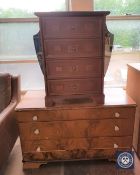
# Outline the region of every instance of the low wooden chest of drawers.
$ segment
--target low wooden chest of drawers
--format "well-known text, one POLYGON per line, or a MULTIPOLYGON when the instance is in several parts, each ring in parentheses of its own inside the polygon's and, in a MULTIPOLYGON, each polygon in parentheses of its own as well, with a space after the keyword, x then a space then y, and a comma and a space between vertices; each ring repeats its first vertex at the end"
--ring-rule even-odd
POLYGON ((104 103, 104 95, 103 91, 104 81, 104 66, 105 48, 106 16, 111 12, 105 11, 97 12, 50 12, 34 13, 39 17, 40 29, 40 33, 42 49, 42 55, 43 59, 42 61, 44 69, 45 90, 46 94, 45 101, 46 106, 52 106, 56 104, 64 104, 73 102, 78 103, 80 99, 85 102, 91 101, 95 105, 104 103))
POLYGON ((113 159, 115 155, 116 150, 131 150, 132 146, 133 128, 134 124, 135 112, 135 104, 126 94, 124 90, 120 89, 115 89, 106 89, 105 91, 106 97, 104 105, 93 106, 93 104, 70 105, 66 105, 53 107, 45 107, 44 96, 45 95, 44 91, 33 91, 27 93, 19 104, 16 109, 16 114, 19 126, 20 135, 23 158, 24 168, 32 168, 39 167, 39 165, 44 163, 56 161, 63 161, 91 159, 113 159))

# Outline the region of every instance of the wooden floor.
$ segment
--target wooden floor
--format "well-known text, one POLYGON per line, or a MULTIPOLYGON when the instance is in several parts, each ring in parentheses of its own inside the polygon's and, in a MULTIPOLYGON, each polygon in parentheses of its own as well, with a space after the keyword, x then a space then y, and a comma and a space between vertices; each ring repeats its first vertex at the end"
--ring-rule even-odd
POLYGON ((41 167, 40 169, 36 170, 23 171, 22 168, 22 156, 21 151, 20 144, 19 140, 18 140, 13 150, 5 168, 4 168, 3 172, 0 173, 0 175, 140 175, 140 162, 135 155, 135 166, 134 170, 122 170, 118 169, 115 167, 115 163, 101 160, 87 161, 72 162, 62 163, 52 163, 41 167))

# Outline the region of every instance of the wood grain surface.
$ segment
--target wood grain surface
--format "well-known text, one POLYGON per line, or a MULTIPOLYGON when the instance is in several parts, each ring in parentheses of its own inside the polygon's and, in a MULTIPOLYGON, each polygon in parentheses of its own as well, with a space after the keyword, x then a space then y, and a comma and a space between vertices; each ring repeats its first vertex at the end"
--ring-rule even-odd
POLYGON ((126 91, 121 88, 106 88, 104 89, 105 97, 105 103, 100 105, 96 105, 96 107, 91 103, 85 104, 63 105, 57 105, 53 107, 45 107, 45 92, 44 90, 32 91, 28 91, 23 98, 19 104, 17 105, 16 110, 17 111, 22 111, 30 109, 36 110, 35 109, 39 110, 41 109, 39 108, 47 110, 64 109, 77 109, 82 107, 83 108, 95 108, 99 109, 105 107, 113 107, 113 106, 117 107, 121 107, 123 106, 124 108, 130 106, 136 106, 136 103, 127 95, 126 91))
POLYGON ((103 105, 94 106, 88 104, 84 105, 69 105, 50 107, 45 107, 45 105, 38 103, 44 100, 44 93, 41 91, 28 92, 22 100, 16 109, 16 115, 19 125, 20 137, 24 163, 24 168, 32 167, 33 168, 37 168, 43 163, 59 161, 85 160, 92 159, 115 159, 115 154, 116 150, 127 151, 132 150, 132 143, 134 124, 135 114, 135 110, 136 104, 127 95, 124 90, 116 89, 107 89, 106 93, 109 100, 103 105), (116 97, 119 97, 119 99, 115 101, 116 97), (37 106, 37 104, 41 105, 43 106, 37 106), (122 94, 119 96, 117 95, 122 94))
POLYGON ((67 139, 58 139, 34 140, 35 141, 30 140, 26 140, 22 142, 22 149, 24 153, 36 152, 37 148, 40 147, 40 151, 45 152, 43 151, 58 150, 75 150, 78 148, 82 150, 87 149, 110 149, 114 148, 114 144, 117 144, 119 148, 124 148, 126 147, 131 148, 132 144, 132 136, 127 136, 123 137, 104 137, 86 138, 76 138, 78 139, 73 138, 67 139))
POLYGON ((67 108, 56 108, 53 110, 49 110, 48 108, 44 109, 35 109, 31 110, 29 105, 29 109, 24 110, 24 107, 22 111, 20 111, 20 115, 19 116, 17 112, 17 116, 18 122, 34 122, 32 123, 39 122, 60 121, 63 121, 68 120, 66 121, 73 120, 83 120, 88 119, 86 120, 101 119, 128 119, 132 117, 134 120, 135 108, 132 106, 112 106, 106 106, 94 108, 90 107, 72 108, 70 107, 66 109, 67 108), (38 117, 37 118, 37 120, 33 120, 34 116, 38 117))
POLYGON ((122 119, 118 120, 113 119, 109 119, 107 120, 81 120, 67 121, 63 121, 43 122, 38 122, 33 124, 31 123, 19 123, 20 135, 23 141, 24 140, 31 140, 40 139, 69 138, 87 138, 105 136, 131 136, 133 133, 133 124, 132 120, 128 120, 122 119), (39 134, 35 134, 36 130, 38 130, 39 134), (116 132, 115 127, 119 128, 116 132))

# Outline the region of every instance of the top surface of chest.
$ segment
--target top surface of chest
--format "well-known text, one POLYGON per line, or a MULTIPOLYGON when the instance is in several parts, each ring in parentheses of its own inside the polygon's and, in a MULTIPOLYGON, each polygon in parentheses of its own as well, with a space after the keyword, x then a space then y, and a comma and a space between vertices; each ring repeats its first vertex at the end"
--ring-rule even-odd
POLYGON ((45 92, 44 90, 36 91, 28 91, 24 96, 19 104, 17 105, 16 110, 17 111, 27 110, 32 109, 41 109, 46 110, 63 109, 70 109, 85 108, 98 108, 115 107, 132 106, 136 107, 134 106, 136 105, 135 103, 126 93, 126 91, 121 88, 106 88, 104 89, 105 97, 105 103, 101 105, 98 105, 96 106, 91 103, 81 104, 62 105, 57 105, 53 107, 46 107, 45 104, 45 92))

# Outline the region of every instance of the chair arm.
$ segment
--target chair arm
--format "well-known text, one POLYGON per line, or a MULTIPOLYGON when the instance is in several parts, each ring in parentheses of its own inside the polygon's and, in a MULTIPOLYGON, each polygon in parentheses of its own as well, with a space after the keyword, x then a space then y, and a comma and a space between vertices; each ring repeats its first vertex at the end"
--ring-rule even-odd
POLYGON ((20 76, 18 75, 16 76, 12 76, 11 86, 12 88, 11 87, 12 91, 12 96, 11 101, 14 102, 16 101, 18 103, 20 100, 21 99, 20 94, 20 76))

